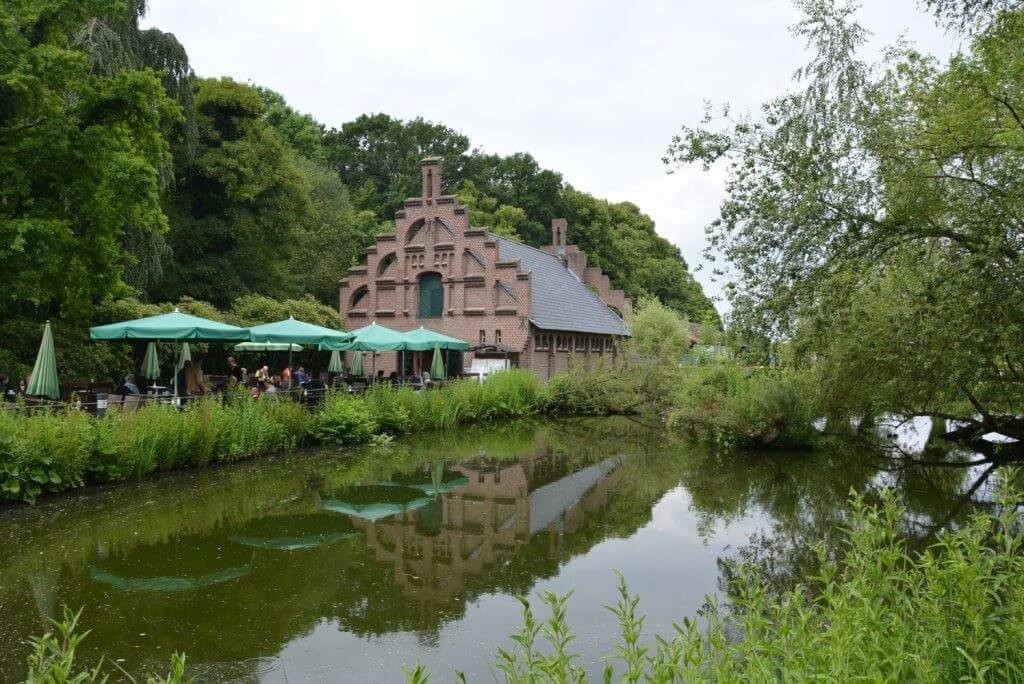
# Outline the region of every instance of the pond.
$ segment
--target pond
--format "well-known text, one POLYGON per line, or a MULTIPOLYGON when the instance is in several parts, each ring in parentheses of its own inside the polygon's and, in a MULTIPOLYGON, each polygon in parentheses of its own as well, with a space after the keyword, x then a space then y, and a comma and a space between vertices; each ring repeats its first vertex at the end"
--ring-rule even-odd
POLYGON ((43 631, 64 605, 83 609, 82 625, 91 631, 78 656, 87 664, 107 653, 128 672, 163 671, 172 651, 187 652, 190 672, 203 681, 400 681, 404 665, 425 664, 440 682, 462 669, 472 681, 490 677, 494 654, 521 622, 518 595, 574 591, 568 610, 584 666, 596 675, 614 641, 617 622, 604 606, 614 601, 618 570, 639 596, 647 633, 671 633, 673 623, 698 612, 708 594, 720 594, 737 558, 760 563, 778 588, 803 579, 815 568, 808 544, 821 539, 834 547, 850 490, 869 493, 883 484, 895 486, 908 509, 907 534, 923 543, 937 526, 968 512, 976 472, 954 468, 882 470, 877 459, 849 447, 812 455, 775 453, 716 456, 668 439, 663 433, 624 418, 523 423, 401 440, 384 448, 309 452, 54 497, 34 507, 0 508, 0 681, 15 681, 24 675, 25 639, 43 631))

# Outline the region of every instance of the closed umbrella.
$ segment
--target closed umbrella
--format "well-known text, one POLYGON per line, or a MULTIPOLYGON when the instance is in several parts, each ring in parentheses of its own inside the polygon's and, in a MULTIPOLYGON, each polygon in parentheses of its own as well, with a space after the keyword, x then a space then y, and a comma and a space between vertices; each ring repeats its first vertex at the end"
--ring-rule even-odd
POLYGON ((335 350, 331 352, 331 353, 328 371, 332 373, 343 373, 343 367, 339 351, 335 350))
POLYGON ((362 353, 363 352, 359 351, 354 352, 352 367, 351 370, 353 376, 362 376, 364 372, 363 365, 362 353))
POLYGON ((434 345, 434 349, 433 358, 430 371, 431 379, 439 381, 445 379, 445 369, 440 349, 438 345, 434 345))
POLYGON ((192 360, 189 342, 185 342, 181 344, 179 352, 179 359, 176 367, 176 371, 180 371, 184 367, 185 363, 192 360))
POLYGON ((51 323, 47 321, 44 328, 42 340, 26 391, 26 395, 46 397, 55 400, 60 399, 54 344, 51 323))
POLYGON ((151 380, 156 380, 160 375, 160 371, 156 343, 154 342, 148 342, 147 349, 142 364, 141 373, 144 378, 151 380))

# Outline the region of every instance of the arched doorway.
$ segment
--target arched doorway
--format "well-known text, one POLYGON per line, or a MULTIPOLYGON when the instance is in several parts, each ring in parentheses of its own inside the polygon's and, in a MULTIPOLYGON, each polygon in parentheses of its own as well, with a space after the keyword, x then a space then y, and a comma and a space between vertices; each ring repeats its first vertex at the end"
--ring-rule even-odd
POLYGON ((419 289, 418 318, 441 318, 444 306, 444 289, 440 274, 435 272, 425 272, 418 277, 419 289))

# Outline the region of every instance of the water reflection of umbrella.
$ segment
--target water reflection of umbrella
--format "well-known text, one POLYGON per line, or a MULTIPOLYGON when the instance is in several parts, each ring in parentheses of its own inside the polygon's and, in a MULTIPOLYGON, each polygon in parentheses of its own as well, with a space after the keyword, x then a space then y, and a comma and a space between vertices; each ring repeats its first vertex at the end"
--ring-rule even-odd
POLYGON ((348 519, 325 513, 303 514, 271 516, 250 521, 237 530, 229 539, 233 542, 250 547, 288 551, 315 547, 332 543, 355 536, 357 532, 348 519))
POLYGON ((251 573, 251 558, 248 552, 236 546, 225 544, 223 537, 208 537, 188 536, 160 543, 136 547, 124 555, 104 560, 90 567, 90 579, 123 591, 170 592, 192 591, 243 577, 251 573))
POLYGON ((436 495, 457 489, 468 484, 470 480, 460 472, 447 469, 447 461, 443 459, 437 459, 431 463, 430 474, 429 478, 421 471, 410 474, 400 474, 392 476, 391 480, 393 484, 417 489, 429 495, 436 495))
POLYGON ((348 487, 337 491, 323 501, 324 509, 334 512, 361 518, 374 522, 404 512, 421 508, 429 503, 430 499, 421 490, 410 487, 380 484, 348 487))

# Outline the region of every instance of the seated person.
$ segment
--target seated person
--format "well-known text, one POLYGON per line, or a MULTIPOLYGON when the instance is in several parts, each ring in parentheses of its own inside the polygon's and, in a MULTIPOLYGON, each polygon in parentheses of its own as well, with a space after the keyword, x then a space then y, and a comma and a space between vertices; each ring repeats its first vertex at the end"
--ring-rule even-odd
POLYGON ((294 379, 300 386, 304 386, 308 379, 305 371, 303 366, 299 365, 294 373, 294 379))
POLYGON ((244 369, 239 365, 234 357, 229 356, 227 359, 227 363, 229 368, 229 384, 237 383, 239 384, 243 382, 244 376, 244 369))
POLYGON ((141 393, 135 381, 134 375, 129 373, 129 374, 124 375, 121 382, 115 390, 115 394, 126 395, 140 395, 141 393))

